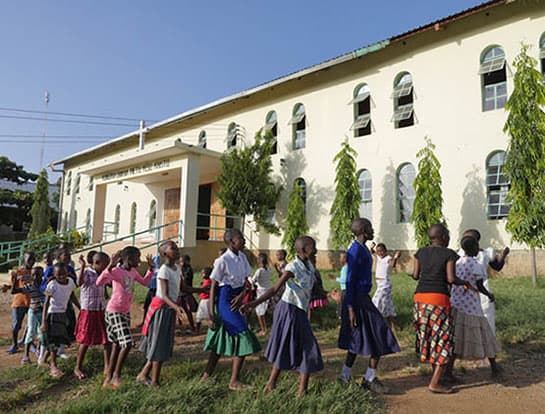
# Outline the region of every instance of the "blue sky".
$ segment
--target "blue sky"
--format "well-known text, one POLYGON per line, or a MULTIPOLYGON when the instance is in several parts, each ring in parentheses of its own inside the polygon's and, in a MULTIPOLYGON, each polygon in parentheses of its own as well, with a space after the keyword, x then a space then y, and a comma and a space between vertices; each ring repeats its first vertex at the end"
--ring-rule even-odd
MULTIPOLYGON (((278 0, 273 2, 232 0, 228 1, 104 1, 33 1, 3 2, 0 11, 0 108, 44 110, 44 90, 50 91, 49 111, 102 115, 159 120, 391 36, 481 3, 476 0, 441 1, 423 0, 416 2, 385 0, 379 2, 348 0, 326 1, 306 0, 296 1, 278 0)), ((6 155, 32 172, 40 169, 40 136, 44 128, 44 121, 19 120, 2 117, 16 115, 42 117, 38 114, 21 114, 0 109, 0 155, 6 155), (37 136, 23 139, 20 135, 37 136)), ((48 122, 47 135, 68 135, 80 138, 63 138, 63 144, 46 142, 44 164, 93 145, 88 142, 117 136, 135 128, 124 126, 88 125, 48 122)))

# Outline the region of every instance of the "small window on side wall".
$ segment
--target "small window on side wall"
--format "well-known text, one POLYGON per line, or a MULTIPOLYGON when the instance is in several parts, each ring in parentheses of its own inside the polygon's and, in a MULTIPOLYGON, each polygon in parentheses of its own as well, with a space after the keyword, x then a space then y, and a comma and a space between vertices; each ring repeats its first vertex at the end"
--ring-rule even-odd
POLYGON ((416 174, 414 167, 409 162, 399 167, 397 174, 397 190, 398 212, 398 223, 407 223, 410 221, 413 211, 414 202, 416 195, 414 187, 414 181, 416 174))
POLYGON ((292 126, 293 144, 293 150, 301 149, 306 147, 306 114, 304 104, 299 103, 294 106, 292 117, 289 122, 292 126))
POLYGON ((360 216, 367 219, 372 220, 372 180, 371 175, 369 171, 363 168, 358 174, 357 178, 358 182, 358 186, 360 193, 361 199, 360 212, 360 216))
POLYGON ((72 172, 70 171, 67 176, 66 183, 65 187, 66 195, 70 195, 71 191, 72 181, 72 172))
POLYGON ((137 211, 137 205, 134 201, 131 206, 130 214, 129 233, 135 233, 136 229, 136 221, 137 215, 136 217, 137 211))
POLYGON ((503 151, 496 151, 489 155, 486 164, 486 177, 487 199, 487 215, 488 219, 499 219, 507 217, 510 207, 507 201, 507 196, 509 192, 510 183, 504 170, 505 158, 506 153, 503 151))
POLYGON ((394 84, 394 89, 392 95, 394 107, 394 114, 391 121, 394 122, 395 128, 402 128, 411 126, 415 124, 414 105, 414 88, 411 74, 407 72, 403 72, 396 77, 394 84))
POLYGON ((349 103, 353 105, 354 120, 350 129, 354 131, 354 137, 359 137, 371 134, 371 98, 369 88, 367 84, 361 84, 355 88, 352 101, 349 103))
POLYGON ((226 140, 227 142, 227 149, 233 149, 237 147, 238 141, 239 135, 238 137, 239 130, 238 125, 233 122, 229 124, 227 134, 226 140))
POLYGON ((277 154, 278 148, 278 141, 277 143, 278 135, 278 124, 276 111, 270 111, 267 115, 265 120, 265 124, 263 128, 263 134, 270 134, 270 135, 274 141, 271 150, 271 155, 277 154))
POLYGON ((541 72, 545 78, 545 33, 543 33, 539 41, 539 57, 541 69, 541 72))
POLYGON ((483 111, 489 111, 502 108, 505 106, 507 99, 506 63, 504 50, 498 46, 493 46, 488 48, 482 53, 479 71, 481 77, 482 89, 482 105, 483 111))
POLYGON ((207 147, 207 141, 206 132, 207 131, 203 130, 199 133, 198 140, 198 146, 201 148, 206 149, 207 147))

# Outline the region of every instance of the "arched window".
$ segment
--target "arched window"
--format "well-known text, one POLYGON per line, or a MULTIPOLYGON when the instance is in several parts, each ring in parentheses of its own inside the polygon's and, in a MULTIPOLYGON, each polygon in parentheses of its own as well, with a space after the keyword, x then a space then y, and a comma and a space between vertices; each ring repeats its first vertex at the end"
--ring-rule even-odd
POLYGON ((510 206, 507 202, 506 198, 508 194, 510 185, 508 178, 504 171, 505 157, 506 153, 503 151, 497 151, 490 154, 486 163, 486 177, 487 199, 487 217, 490 219, 498 219, 506 217, 508 214, 510 206))
POLYGON ((91 210, 92 209, 88 208, 86 213, 85 230, 86 234, 89 235, 91 231, 91 210))
POLYGON ((292 117, 289 122, 292 126, 293 149, 300 149, 305 148, 306 144, 306 114, 304 104, 299 103, 294 106, 292 117))
POLYGON ((120 204, 116 205, 114 215, 114 226, 113 231, 115 235, 118 235, 120 230, 120 204))
POLYGON ((482 101, 483 111, 488 111, 504 107, 507 100, 506 64, 504 49, 498 46, 493 46, 486 49, 481 56, 479 75, 481 75, 482 89, 482 101))
POLYGON ((415 197, 414 181, 416 173, 414 167, 409 162, 399 167, 397 174, 397 190, 398 212, 398 223, 408 223, 412 215, 415 197))
POLYGON ((299 192, 299 194, 306 206, 307 194, 307 189, 305 180, 303 178, 299 177, 294 180, 294 187, 298 188, 299 192))
POLYGON ((137 206, 135 202, 134 201, 131 205, 130 215, 129 232, 130 234, 135 233, 136 229, 136 222, 137 206))
POLYGON ((539 40, 539 60, 541 64, 541 72, 545 78, 545 34, 544 32, 539 40))
POLYGON ((370 101, 371 101, 369 88, 367 84, 361 84, 356 87, 353 93, 353 100, 349 103, 353 105, 354 121, 350 129, 354 131, 354 136, 357 137, 363 136, 371 134, 371 108, 370 101))
POLYGON ((65 189, 66 193, 66 195, 70 195, 71 191, 72 181, 72 172, 70 171, 67 176, 65 189))
POLYGON ((277 154, 277 145, 278 127, 277 116, 276 111, 270 111, 267 115, 265 121, 265 125, 263 129, 264 134, 270 133, 274 139, 274 143, 271 150, 271 154, 277 154))
POLYGON ((368 219, 372 221, 372 180, 371 175, 369 171, 364 169, 359 172, 357 177, 359 190, 361 195, 360 216, 368 219))
POLYGON ((92 191, 94 187, 94 177, 92 176, 90 176, 89 179, 88 187, 88 191, 92 191))
POLYGON ((402 128, 414 125, 414 91, 413 82, 411 74, 407 72, 403 72, 397 76, 394 82, 394 87, 392 96, 394 103, 394 114, 391 121, 395 123, 395 128, 402 128))
POLYGON ((155 227, 157 224, 157 205, 156 200, 152 200, 150 204, 149 211, 149 223, 148 227, 151 228, 155 227))
POLYGON ((203 130, 199 133, 198 140, 198 146, 204 149, 206 149, 207 145, 207 141, 206 132, 207 131, 203 130))
POLYGON ((81 180, 81 175, 78 173, 76 176, 75 187, 74 192, 75 194, 79 194, 80 190, 81 180))
POLYGON ((229 149, 236 148, 238 140, 238 127, 236 123, 233 122, 229 124, 227 134, 227 149, 229 149))

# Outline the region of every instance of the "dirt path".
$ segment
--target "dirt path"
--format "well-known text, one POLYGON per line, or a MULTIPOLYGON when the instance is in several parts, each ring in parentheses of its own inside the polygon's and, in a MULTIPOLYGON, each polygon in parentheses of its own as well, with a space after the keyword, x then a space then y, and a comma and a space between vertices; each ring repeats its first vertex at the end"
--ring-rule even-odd
MULTIPOLYGON (((380 369, 381 378, 395 393, 385 398, 385 405, 388 413, 402 414, 429 413, 441 412, 442 414, 459 413, 477 413, 481 414, 494 413, 520 413, 529 414, 545 412, 545 344, 524 344, 507 347, 500 356, 499 361, 504 369, 504 379, 499 383, 491 382, 488 368, 475 368, 473 362, 464 361, 458 364, 458 374, 465 382, 457 388, 458 392, 453 395, 434 395, 428 392, 426 387, 429 380, 429 368, 419 365, 412 350, 412 345, 409 340, 402 342, 402 353, 384 358, 381 362, 380 369)), ((19 366, 22 354, 9 355, 5 352, 9 345, 11 319, 10 312, 11 295, 0 294, 0 373, 2 368, 19 366)), ((183 335, 176 338, 175 353, 202 353, 201 345, 204 341, 204 335, 190 336, 183 335)), ((340 350, 327 346, 322 346, 324 359, 333 358, 342 360, 343 354, 340 350)), ((338 374, 338 368, 326 365, 326 369, 319 375, 334 380, 338 374)), ((134 327, 138 324, 142 315, 141 305, 135 303, 132 310, 134 327)), ((360 374, 365 363, 362 359, 358 359, 355 371, 360 374)), ((71 347, 68 351, 72 356, 75 352, 75 347, 71 347)))

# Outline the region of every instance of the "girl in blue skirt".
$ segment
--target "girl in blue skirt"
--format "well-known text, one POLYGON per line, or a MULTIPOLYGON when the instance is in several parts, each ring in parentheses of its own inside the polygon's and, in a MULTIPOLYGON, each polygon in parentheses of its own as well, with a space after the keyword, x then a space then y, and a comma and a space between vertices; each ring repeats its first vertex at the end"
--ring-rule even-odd
POLYGON ((342 305, 341 318, 341 325, 338 343, 339 348, 347 351, 346 361, 343 367, 340 379, 344 381, 350 381, 351 370, 357 355, 370 356, 369 365, 361 385, 378 393, 387 393, 388 389, 376 378, 376 370, 381 356, 401 351, 393 334, 381 314, 373 303, 369 295, 372 285, 372 266, 373 260, 370 252, 365 243, 373 238, 374 232, 370 221, 363 218, 352 221, 351 229, 356 239, 352 244, 347 252, 347 270, 346 291, 342 305))
POLYGON ((299 397, 306 393, 310 374, 323 369, 323 362, 319 346, 311 328, 307 313, 313 285, 315 269, 310 260, 316 253, 315 241, 311 237, 306 236, 296 239, 295 246, 297 256, 294 261, 288 264, 277 283, 256 300, 245 305, 240 309, 247 312, 272 297, 285 285, 285 290, 280 301, 276 304, 270 338, 265 353, 266 358, 274 364, 264 392, 269 392, 274 389, 281 370, 297 370, 300 374, 300 379, 298 393, 299 397))
POLYGON ((261 347, 255 335, 249 329, 245 317, 239 310, 246 292, 244 288, 246 280, 251 274, 252 270, 245 255, 242 251, 244 247, 245 241, 243 234, 237 229, 228 229, 224 235, 224 242, 228 247, 227 251, 216 260, 210 278, 212 282, 210 293, 209 308, 210 320, 214 321, 208 331, 204 349, 211 351, 205 372, 200 381, 206 381, 212 374, 221 356, 234 356, 229 389, 238 391, 249 387, 239 382, 238 378, 243 363, 246 356, 260 351, 261 347), (217 302, 217 314, 214 318, 214 310, 217 302))

